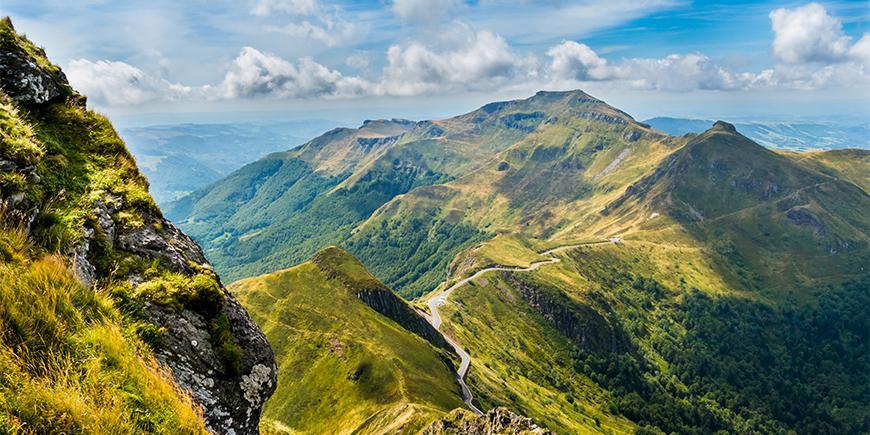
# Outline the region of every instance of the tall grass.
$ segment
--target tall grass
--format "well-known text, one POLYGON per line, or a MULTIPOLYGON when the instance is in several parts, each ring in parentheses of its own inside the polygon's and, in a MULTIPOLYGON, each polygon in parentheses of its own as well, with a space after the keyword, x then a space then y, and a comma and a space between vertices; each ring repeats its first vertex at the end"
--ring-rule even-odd
POLYGON ((51 256, 32 258, 28 255, 29 243, 22 231, 0 230, 0 316, 0 433, 205 433, 202 417, 190 398, 175 385, 170 375, 158 366, 147 346, 136 336, 133 325, 121 316, 106 296, 82 286, 59 257, 51 256))

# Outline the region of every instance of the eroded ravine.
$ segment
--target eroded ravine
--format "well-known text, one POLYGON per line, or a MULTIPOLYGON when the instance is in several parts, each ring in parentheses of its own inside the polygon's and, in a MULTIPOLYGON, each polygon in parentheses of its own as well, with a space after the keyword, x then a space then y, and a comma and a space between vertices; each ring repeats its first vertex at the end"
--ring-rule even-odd
POLYGON ((494 266, 482 269, 470 276, 461 280, 430 298, 427 303, 429 313, 423 313, 425 317, 453 348, 460 357, 461 362, 456 374, 462 391, 464 401, 470 409, 480 415, 484 413, 473 404, 473 396, 464 379, 471 362, 470 356, 455 340, 440 329, 443 322, 438 308, 446 303, 448 298, 453 291, 487 273, 495 271, 524 272, 531 272, 545 265, 557 263, 561 261, 555 254, 585 245, 604 243, 618 243, 620 238, 613 238, 609 240, 596 241, 562 246, 539 253, 540 256, 550 258, 532 263, 527 267, 494 266))

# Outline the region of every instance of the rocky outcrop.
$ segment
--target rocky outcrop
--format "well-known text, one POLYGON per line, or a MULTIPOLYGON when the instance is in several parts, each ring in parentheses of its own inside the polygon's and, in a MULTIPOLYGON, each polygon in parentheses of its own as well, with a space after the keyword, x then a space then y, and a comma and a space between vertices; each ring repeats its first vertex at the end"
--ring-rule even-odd
POLYGON ((600 353, 623 353, 631 350, 632 346, 630 340, 618 320, 610 316, 606 317, 590 306, 578 303, 568 298, 557 289, 528 282, 512 274, 506 274, 511 285, 528 304, 537 312, 544 317, 551 326, 565 336, 572 340, 577 347, 589 352, 600 353))
POLYGON ((820 236, 826 235, 826 231, 825 226, 821 220, 804 206, 794 206, 786 212, 786 216, 793 224, 800 226, 806 226, 812 229, 815 235, 820 236))
MULTIPOLYGON (((208 428, 218 434, 258 434, 259 418, 263 404, 276 388, 277 368, 272 350, 264 335, 233 296, 220 285, 221 303, 216 307, 193 306, 175 307, 145 301, 143 311, 151 322, 164 330, 154 350, 159 362, 170 368, 177 383, 189 393, 203 409, 208 428), (212 346, 216 342, 214 322, 225 319, 233 341, 243 353, 237 367, 228 366, 223 355, 212 346)), ((198 245, 175 226, 157 213, 141 213, 142 224, 131 229, 117 222, 119 211, 124 208, 124 197, 108 195, 94 206, 95 219, 91 219, 84 229, 84 238, 75 248, 73 254, 75 272, 83 283, 91 285, 108 272, 96 266, 107 251, 133 254, 137 257, 158 261, 170 270, 192 276, 204 269, 211 269, 198 245)), ((148 280, 136 273, 123 277, 134 287, 148 280)))
MULTIPOLYGON (((45 57, 44 53, 37 47, 29 45, 25 46, 15 40, 18 36, 11 33, 2 35, 0 42, 0 86, 10 98, 20 104, 27 106, 41 105, 71 94, 71 90, 63 73, 58 69, 53 70, 44 65, 40 65, 39 57, 45 57), (35 56, 27 52, 26 48, 39 51, 35 56)), ((3 25, 13 30, 11 23, 5 18, 3 25)))
POLYGON ((365 151, 369 151, 374 148, 378 148, 387 146, 396 143, 403 135, 394 135, 396 136, 374 137, 361 137, 357 138, 357 144, 361 146, 365 151))
POLYGON ((537 425, 529 418, 518 415, 503 407, 499 407, 491 410, 481 416, 463 409, 458 409, 453 411, 445 417, 432 423, 422 431, 422 435, 537 435, 549 435, 554 433, 537 425))

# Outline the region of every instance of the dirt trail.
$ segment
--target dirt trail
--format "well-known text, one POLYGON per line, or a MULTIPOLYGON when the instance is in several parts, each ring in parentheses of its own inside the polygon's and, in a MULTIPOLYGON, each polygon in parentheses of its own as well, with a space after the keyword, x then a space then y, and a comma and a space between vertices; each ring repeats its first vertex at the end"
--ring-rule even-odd
MULTIPOLYGON (((523 268, 519 267, 495 266, 482 269, 472 275, 457 282, 445 290, 438 293, 428 300, 427 305, 430 313, 422 313, 426 319, 438 332, 443 322, 438 308, 447 303, 447 299, 453 291, 487 273, 495 271, 531 272, 545 265, 557 263, 562 261, 554 254, 586 245, 605 243, 619 243, 619 237, 608 240, 589 242, 562 246, 539 253, 539 255, 550 258, 532 263, 527 267, 523 268)), ((461 387, 464 401, 472 411, 478 414, 484 413, 473 404, 473 395, 464 380, 466 374, 470 366, 471 359, 468 353, 452 338, 442 332, 443 337, 454 349, 462 361, 457 371, 457 378, 461 387)))

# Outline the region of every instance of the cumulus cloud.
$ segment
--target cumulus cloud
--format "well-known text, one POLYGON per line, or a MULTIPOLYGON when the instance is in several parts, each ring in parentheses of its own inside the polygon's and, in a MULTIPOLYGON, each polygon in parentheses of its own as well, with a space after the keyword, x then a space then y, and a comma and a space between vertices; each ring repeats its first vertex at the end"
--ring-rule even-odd
POLYGON ((461 5, 460 0, 393 0, 392 8, 395 13, 401 18, 408 21, 426 21, 439 20, 450 14, 452 11, 461 5))
MULTIPOLYGON (((348 98, 362 96, 405 96, 490 90, 583 87, 590 82, 607 83, 615 87, 672 92, 700 90, 733 91, 760 89, 814 89, 870 86, 870 35, 866 34, 856 42, 843 33, 841 23, 821 6, 814 3, 799 8, 774 10, 770 15, 774 37, 772 49, 779 63, 758 72, 737 71, 701 53, 673 54, 659 58, 606 59, 592 47, 577 41, 564 41, 548 48, 541 58, 517 50, 502 37, 488 31, 476 31, 461 23, 453 22, 455 27, 423 42, 418 40, 389 46, 382 69, 374 74, 377 63, 367 52, 347 56, 345 63, 358 73, 346 74, 305 57, 293 61, 249 47, 243 48, 227 70, 222 81, 211 85, 192 87, 170 82, 123 62, 78 60, 71 62, 67 69, 71 81, 98 105, 133 105, 157 100, 194 99, 257 99, 348 98)), ((353 37, 354 30, 322 13, 272 30, 294 37, 318 40, 330 46, 353 37)), ((311 0, 263 0, 264 10, 274 11, 293 3, 300 10, 321 7, 311 0)), ((395 1, 394 7, 412 7, 408 2, 395 1)), ((412 9, 403 12, 410 18, 412 9)))
POLYGON ((392 95, 415 95, 441 90, 472 89, 470 90, 491 89, 515 79, 529 79, 537 75, 535 58, 519 55, 507 43, 503 38, 486 31, 480 31, 469 35, 453 47, 437 50, 418 42, 413 42, 405 46, 393 45, 387 51, 387 65, 384 70, 380 88, 381 93, 392 95))
POLYGON ((346 97, 365 94, 370 84, 364 80, 354 77, 345 77, 339 72, 328 68, 309 58, 302 58, 296 64, 274 55, 262 52, 250 47, 245 47, 234 61, 232 66, 216 89, 215 97, 228 99, 241 98, 302 98, 325 97, 346 97))
POLYGON ((785 62, 792 63, 821 62, 837 62, 845 59, 848 55, 850 38, 844 34, 840 20, 830 15, 822 4, 811 3, 802 7, 792 9, 780 8, 773 11, 769 14, 774 34, 773 52, 776 57, 785 62))
POLYGON ((618 81, 622 84, 632 88, 671 91, 685 91, 697 89, 718 90, 738 89, 747 85, 753 79, 745 74, 734 73, 719 65, 706 56, 698 53, 668 55, 663 58, 637 58, 624 60, 620 62, 609 62, 588 46, 574 41, 565 41, 548 49, 547 55, 551 57, 547 73, 551 81, 618 81))
POLYGON ((293 15, 314 15, 319 9, 319 4, 317 0, 256 0, 251 10, 252 14, 260 16, 267 16, 276 13, 283 13, 293 15))
POLYGON ((870 68, 870 34, 865 33, 861 39, 850 48, 849 52, 850 58, 854 61, 864 64, 865 67, 870 68))
MULTIPOLYGON (((731 91, 757 89, 801 89, 805 90, 870 84, 870 75, 866 74, 864 65, 857 62, 846 62, 821 66, 809 64, 782 64, 757 72, 742 72, 733 70, 700 53, 674 54, 661 58, 633 58, 611 63, 602 58, 588 46, 570 40, 549 48, 547 53, 551 60, 545 73, 549 83, 564 86, 581 86, 585 81, 612 82, 614 86, 635 89, 677 92, 700 90, 731 91)), ((850 55, 856 59, 866 55, 870 42, 869 38, 850 49, 850 55)))
POLYGON ((559 78, 566 78, 578 80, 605 80, 613 74, 606 60, 602 58, 592 49, 587 45, 573 41, 564 41, 559 44, 550 48, 546 54, 552 58, 550 65, 550 73, 559 78))
POLYGON ((103 60, 93 61, 82 59, 78 59, 70 62, 65 70, 68 77, 78 90, 88 96, 89 100, 98 105, 109 105, 120 106, 141 104, 157 100, 163 100, 176 99, 189 96, 194 92, 193 88, 174 83, 148 74, 137 68, 124 62, 103 60))

